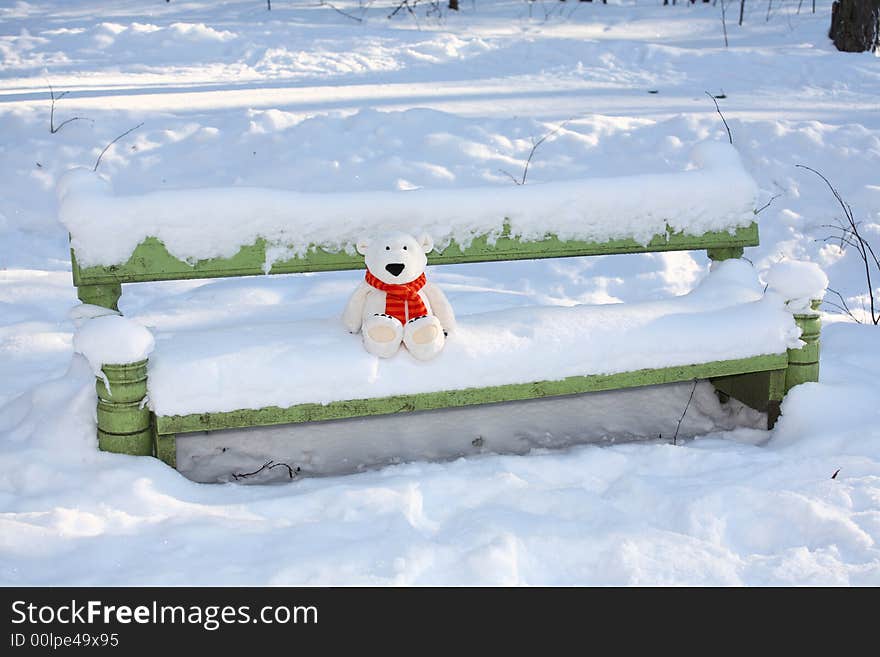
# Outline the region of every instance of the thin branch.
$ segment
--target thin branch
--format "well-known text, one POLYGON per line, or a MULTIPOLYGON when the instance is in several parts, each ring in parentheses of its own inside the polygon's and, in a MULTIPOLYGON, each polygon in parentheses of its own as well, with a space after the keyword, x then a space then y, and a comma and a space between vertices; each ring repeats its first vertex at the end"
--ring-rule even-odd
POLYGON ((321 0, 320 5, 322 6, 326 6, 332 9, 336 12, 344 16, 360 23, 364 22, 363 21, 363 17, 358 17, 351 14, 345 11, 340 9, 331 3, 325 0, 321 0))
POLYGON ((498 169, 499 172, 511 178, 511 180, 515 183, 513 184, 519 185, 521 184, 517 178, 507 171, 506 170, 498 169))
POLYGON ((767 209, 771 205, 774 200, 782 196, 782 193, 779 193, 772 196, 768 201, 768 202, 761 207, 755 210, 754 213, 756 215, 760 214, 763 210, 767 209))
MULTIPOLYGON (((848 237, 848 231, 844 234, 839 236, 830 236, 816 240, 816 241, 827 242, 833 241, 839 243, 841 250, 844 244, 852 247, 858 250, 858 246, 856 242, 852 241, 852 239, 848 237)), ((839 230, 844 230, 839 227, 828 227, 839 230)))
POLYGON ((855 248, 863 262, 865 273, 871 320, 874 325, 880 325, 880 313, 876 308, 875 295, 871 271, 871 260, 873 260, 880 274, 880 261, 870 244, 861 234, 859 228, 860 222, 855 221, 854 214, 851 207, 842 197, 838 191, 822 173, 806 165, 797 164, 796 167, 811 171, 825 182, 843 210, 846 220, 846 225, 841 222, 839 227, 830 227, 842 231, 841 236, 834 239, 840 239, 841 247, 845 243, 855 248))
POLYGON ((874 251, 870 243, 863 239, 863 243, 867 250, 867 251, 872 257, 879 271, 880 269, 880 260, 874 251))
POLYGON ((133 127, 118 136, 109 143, 101 152, 96 161, 95 165, 93 169, 96 172, 103 156, 111 146, 112 146, 121 139, 144 125, 144 122, 141 123, 133 127))
POLYGON ((717 113, 718 113, 727 131, 730 143, 732 146, 733 142, 731 131, 728 125, 724 116, 721 111, 715 96, 707 91, 705 91, 705 94, 710 97, 715 105, 717 113))
POLYGON ((404 3, 408 12, 411 14, 416 23, 418 29, 421 30, 417 15, 415 14, 414 9, 415 5, 417 4, 419 0, 413 0, 413 6, 410 5, 408 0, 404 0, 404 3))
POLYGON ((672 440, 674 446, 677 444, 677 437, 678 437, 681 425, 686 414, 693 399, 698 380, 694 379, 692 388, 690 394, 689 398, 683 412, 680 417, 672 440))
POLYGON ((51 104, 50 111, 50 134, 54 134, 60 131, 65 125, 78 120, 91 120, 84 117, 75 116, 64 121, 56 127, 54 124, 54 118, 56 102, 60 100, 70 93, 69 91, 65 91, 58 95, 56 95, 52 86, 47 81, 47 85, 50 91, 51 104))
POLYGON ((726 11, 725 0, 721 0, 721 11, 723 32, 725 48, 729 47, 728 34, 726 24, 726 11))
POLYGON ((858 318, 854 316, 847 304, 845 299, 840 292, 829 287, 827 291, 837 296, 840 300, 840 304, 827 299, 823 300, 823 303, 840 310, 852 319, 858 323, 863 323, 858 318))
POLYGON ((406 0, 404 0, 386 17, 389 19, 395 16, 404 6, 405 3, 406 5, 406 0))
POLYGON ((269 460, 256 470, 248 473, 233 473, 232 475, 235 480, 238 480, 254 476, 265 470, 270 470, 279 467, 287 467, 289 479, 293 479, 301 470, 300 466, 292 467, 286 463, 269 460))
POLYGON ((532 137, 532 147, 525 163, 523 173, 520 181, 506 171, 498 169, 500 172, 509 176, 516 185, 525 185, 527 176, 531 162, 537 150, 546 140, 555 135, 574 119, 569 118, 554 129, 536 140, 532 137))
POLYGON ((414 7, 418 4, 419 0, 414 0, 411 6, 409 0, 402 0, 394 10, 389 14, 387 18, 390 19, 393 17, 403 9, 406 9, 409 14, 411 14, 415 21, 418 29, 421 30, 417 15, 414 13, 414 7))
POLYGON ((233 473, 232 475, 234 479, 238 480, 244 478, 250 477, 260 473, 272 464, 271 460, 265 463, 259 468, 253 472, 245 473, 233 473))
POLYGON ((287 469, 289 478, 292 479, 299 473, 301 472, 301 466, 292 467, 286 463, 280 462, 270 465, 268 469, 271 470, 277 467, 283 467, 287 469))

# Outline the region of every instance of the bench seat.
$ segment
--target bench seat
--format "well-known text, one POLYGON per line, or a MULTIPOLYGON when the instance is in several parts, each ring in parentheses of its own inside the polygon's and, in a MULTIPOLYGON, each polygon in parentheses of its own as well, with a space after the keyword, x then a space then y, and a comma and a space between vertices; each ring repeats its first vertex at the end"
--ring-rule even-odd
POLYGON ((208 330, 157 332, 156 349, 149 360, 149 406, 156 416, 158 432, 165 434, 432 408, 431 394, 478 389, 480 397, 447 395, 433 407, 515 399, 786 368, 788 348, 798 348, 800 330, 780 298, 765 296, 752 266, 744 260, 721 261, 691 294, 660 301, 629 304, 525 307, 461 316, 455 334, 439 357, 429 363, 418 362, 403 351, 392 359, 380 360, 364 351, 358 335, 348 335, 337 318, 208 330), (568 376, 577 378, 567 386, 534 382, 563 382, 568 376), (652 379, 647 370, 663 372, 652 379), (595 377, 610 377, 605 385, 595 377), (754 359, 764 357, 764 365, 754 359))

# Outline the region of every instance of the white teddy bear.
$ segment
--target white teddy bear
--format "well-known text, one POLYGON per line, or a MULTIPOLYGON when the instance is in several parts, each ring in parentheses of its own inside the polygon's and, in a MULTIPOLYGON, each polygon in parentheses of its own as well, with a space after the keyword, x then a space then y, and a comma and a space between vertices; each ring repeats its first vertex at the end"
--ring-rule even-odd
POLYGON ((358 241, 357 252, 364 256, 367 269, 365 279, 354 292, 348 302, 342 320, 351 334, 362 330, 364 346, 368 352, 383 358, 391 357, 397 352, 402 342, 413 356, 420 360, 429 360, 438 354, 444 346, 446 337, 455 327, 454 313, 445 295, 437 286, 427 282, 424 271, 427 263, 427 255, 433 248, 433 240, 425 235, 418 240, 406 233, 392 232, 373 239, 358 241))

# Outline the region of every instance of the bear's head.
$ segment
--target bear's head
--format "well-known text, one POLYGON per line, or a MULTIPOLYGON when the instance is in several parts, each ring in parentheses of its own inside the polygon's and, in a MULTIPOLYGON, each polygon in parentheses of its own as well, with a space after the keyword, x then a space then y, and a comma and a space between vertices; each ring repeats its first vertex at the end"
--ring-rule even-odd
POLYGON ((359 240, 356 247, 359 254, 364 255, 367 268, 375 277, 387 284, 406 284, 416 279, 423 273, 427 263, 427 255, 433 248, 433 240, 425 234, 418 239, 408 234, 400 232, 389 232, 375 238, 359 240))

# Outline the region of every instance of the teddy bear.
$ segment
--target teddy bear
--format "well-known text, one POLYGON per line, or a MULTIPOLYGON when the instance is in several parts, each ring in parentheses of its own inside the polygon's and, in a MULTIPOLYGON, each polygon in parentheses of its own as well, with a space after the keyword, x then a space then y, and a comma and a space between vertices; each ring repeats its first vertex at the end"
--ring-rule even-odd
POLYGON ((415 359, 424 361, 435 357, 443 348, 447 337, 455 328, 455 317, 450 303, 440 288, 426 280, 425 271, 428 253, 433 250, 433 240, 427 235, 417 238, 401 232, 390 232, 372 239, 359 241, 356 246, 357 252, 365 257, 366 269, 365 279, 352 294, 343 313, 343 323, 351 333, 361 332, 364 346, 368 352, 382 358, 388 358, 396 354, 402 342, 415 359))

